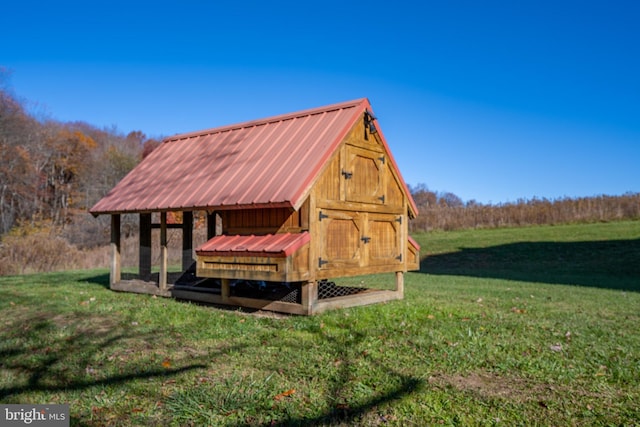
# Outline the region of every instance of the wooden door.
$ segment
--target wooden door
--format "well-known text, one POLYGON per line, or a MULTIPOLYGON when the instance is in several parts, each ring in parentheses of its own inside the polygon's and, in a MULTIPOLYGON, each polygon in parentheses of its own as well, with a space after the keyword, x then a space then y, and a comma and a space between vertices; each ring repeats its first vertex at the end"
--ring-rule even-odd
POLYGON ((335 270, 335 274, 339 275, 341 270, 346 270, 356 268, 362 269, 369 266, 401 266, 404 261, 403 256, 404 247, 402 239, 402 217, 398 215, 367 213, 321 209, 317 210, 320 233, 318 267, 320 271, 335 270))
POLYGON ((386 215, 369 213, 367 217, 366 230, 365 232, 370 239, 365 239, 366 243, 366 261, 368 265, 387 265, 402 264, 403 260, 402 257, 403 251, 401 227, 402 217, 398 215, 386 215))
POLYGON ((349 268, 357 267, 361 266, 364 259, 361 246, 362 226, 361 215, 357 212, 351 212, 322 209, 318 209, 317 213, 319 221, 320 234, 318 268, 322 270, 349 268))
POLYGON ((386 161, 385 154, 351 146, 346 146, 346 159, 343 170, 341 172, 345 188, 345 195, 346 201, 376 204, 385 204, 385 183, 386 161))

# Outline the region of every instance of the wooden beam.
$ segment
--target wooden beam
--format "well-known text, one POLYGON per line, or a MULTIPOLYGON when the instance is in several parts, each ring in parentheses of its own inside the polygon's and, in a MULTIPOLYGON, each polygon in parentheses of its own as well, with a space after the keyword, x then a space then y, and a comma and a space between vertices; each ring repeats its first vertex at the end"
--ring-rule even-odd
POLYGON ((113 214, 111 217, 111 239, 110 246, 111 250, 110 271, 110 288, 113 288, 121 279, 121 218, 120 214, 113 214))
POLYGON ((193 264, 193 212, 189 211, 187 212, 183 212, 182 235, 182 270, 185 271, 193 264))
POLYGON ((228 305, 247 308, 292 314, 303 315, 307 314, 300 304, 283 302, 240 297, 231 297, 224 302, 221 295, 173 288, 171 291, 172 296, 179 299, 203 302, 213 304, 228 305))
POLYGON ((229 304, 230 292, 230 283, 231 279, 221 279, 221 302, 225 304, 229 304))
POLYGON ((404 274, 402 271, 398 271, 397 273, 396 271, 396 286, 395 290, 398 295, 399 298, 402 299, 404 295, 404 274))
POLYGON ((167 229, 166 225, 167 219, 167 212, 161 212, 160 245, 160 260, 159 283, 159 287, 161 291, 166 291, 168 286, 167 284, 168 258, 167 235, 167 229))
POLYGON ((316 303, 312 314, 319 314, 331 310, 360 306, 396 300, 401 299, 396 291, 382 290, 371 290, 371 291, 363 293, 320 300, 316 303))
POLYGON ((151 275, 152 243, 151 223, 152 219, 151 213, 140 213, 139 218, 139 276, 141 280, 148 281, 151 275))
POLYGON ((301 285, 301 301, 304 313, 309 315, 314 314, 314 310, 316 303, 318 299, 318 285, 316 281, 309 281, 301 285))
POLYGON ((117 291, 160 296, 167 297, 171 297, 172 295, 170 291, 163 291, 158 288, 158 284, 154 282, 150 281, 134 280, 122 280, 116 284, 112 288, 112 290, 117 291))
POLYGON ((228 305, 264 310, 301 315, 319 314, 331 310, 372 304, 396 300, 400 299, 395 291, 379 290, 347 296, 319 300, 314 306, 312 312, 300 304, 241 297, 230 297, 223 300, 222 296, 218 294, 199 292, 175 288, 171 290, 171 295, 176 298, 215 304, 228 305))
POLYGON ((222 234, 222 221, 220 215, 215 211, 211 213, 207 213, 207 240, 208 240, 214 237, 222 234))

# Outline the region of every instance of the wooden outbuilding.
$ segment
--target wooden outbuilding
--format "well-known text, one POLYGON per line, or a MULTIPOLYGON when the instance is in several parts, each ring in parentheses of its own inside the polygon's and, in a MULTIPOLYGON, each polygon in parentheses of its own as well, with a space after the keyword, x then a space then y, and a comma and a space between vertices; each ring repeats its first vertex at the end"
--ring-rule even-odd
POLYGON ((111 214, 112 249, 110 283, 112 289, 157 294, 191 300, 299 314, 313 314, 334 308, 367 304, 403 298, 405 271, 419 269, 419 245, 408 235, 408 222, 417 215, 417 208, 403 179, 367 99, 352 101, 244 123, 169 137, 90 210, 93 215, 111 214), (139 214, 140 240, 138 277, 134 280, 123 280, 121 264, 121 214, 139 214), (393 289, 354 288, 334 285, 331 278, 395 272, 393 289), (173 280, 167 272, 167 229, 173 226, 182 229, 182 274, 173 280), (193 217, 197 211, 206 211, 208 240, 193 250, 193 217), (160 270, 155 281, 151 279, 151 229, 160 228, 160 270), (178 226, 166 223, 168 212, 181 212, 182 222, 178 226), (152 224, 152 215, 159 216, 159 224, 152 224))

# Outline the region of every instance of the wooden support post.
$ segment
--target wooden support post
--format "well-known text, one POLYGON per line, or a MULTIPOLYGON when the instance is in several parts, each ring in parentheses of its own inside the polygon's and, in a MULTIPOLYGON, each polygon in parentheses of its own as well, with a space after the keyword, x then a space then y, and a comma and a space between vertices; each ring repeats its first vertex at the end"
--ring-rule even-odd
POLYGON ((318 286, 317 281, 309 281, 301 285, 301 301, 303 308, 304 313, 308 315, 312 315, 317 301, 318 295, 318 286))
POLYGON ((160 237, 160 260, 159 283, 159 289, 162 291, 166 291, 168 287, 167 282, 168 259, 167 236, 167 212, 161 212, 160 237))
POLYGON ((193 212, 189 211, 187 212, 183 212, 182 235, 182 270, 185 271, 193 264, 193 212))
POLYGON ((121 218, 120 214, 113 214, 111 217, 111 240, 110 244, 111 250, 110 275, 110 288, 113 288, 115 284, 121 281, 121 218))
POLYGON ((396 273, 396 294, 397 292, 399 298, 403 298, 404 294, 404 273, 401 271, 397 272, 396 273))
POLYGON ((207 240, 222 234, 222 221, 220 215, 215 211, 211 213, 207 213, 207 240))
POLYGON ((230 291, 230 279, 221 279, 221 297, 222 303, 227 304, 229 303, 230 291))
POLYGON ((151 213, 141 213, 139 216, 139 276, 141 280, 146 281, 150 280, 151 275, 152 243, 152 224, 151 226, 152 218, 151 213))

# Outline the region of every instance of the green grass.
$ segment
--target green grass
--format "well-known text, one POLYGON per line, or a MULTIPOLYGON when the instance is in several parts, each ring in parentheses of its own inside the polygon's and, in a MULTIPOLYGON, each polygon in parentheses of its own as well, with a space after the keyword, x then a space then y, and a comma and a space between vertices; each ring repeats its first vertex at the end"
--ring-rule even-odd
MULTIPOLYGON (((284 316, 243 312, 108 290, 106 270, 57 273, 0 278, 0 403, 70 403, 72 425, 229 425, 417 425, 634 425, 640 418, 640 222, 433 233, 416 236, 426 256, 421 271, 407 274, 405 300, 338 311, 312 317, 284 316)), ((394 279, 387 275, 367 277, 368 283, 394 279)), ((344 279, 344 283, 359 283, 363 278, 344 279)))

